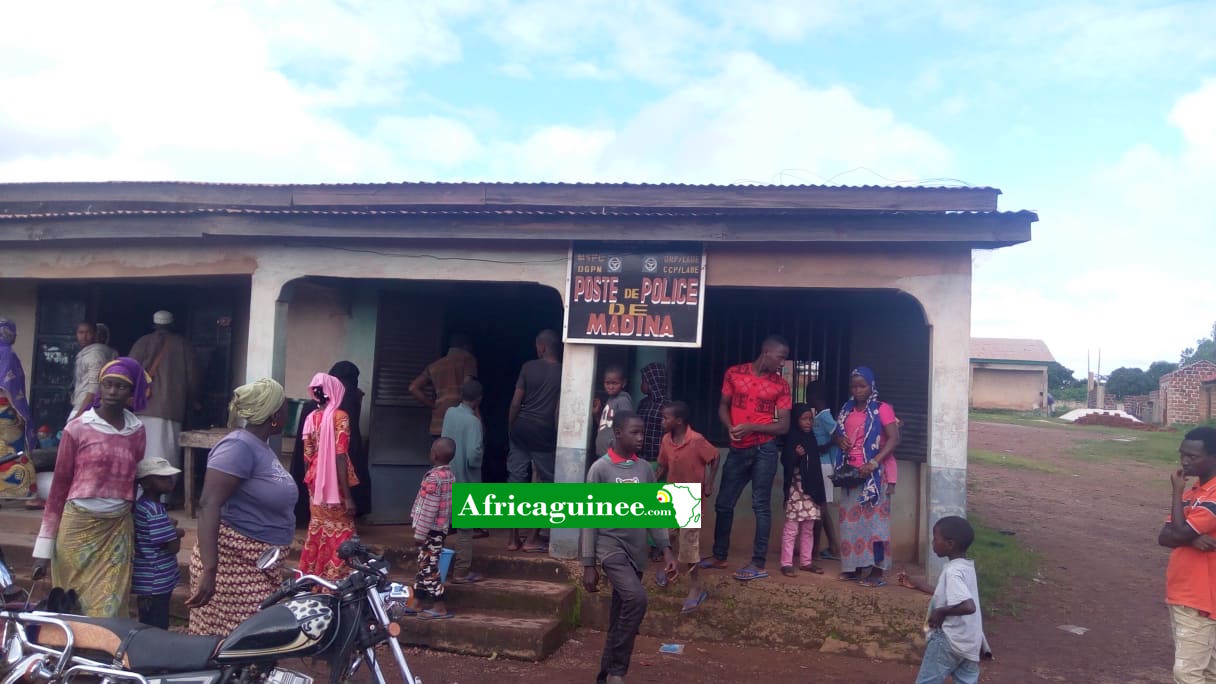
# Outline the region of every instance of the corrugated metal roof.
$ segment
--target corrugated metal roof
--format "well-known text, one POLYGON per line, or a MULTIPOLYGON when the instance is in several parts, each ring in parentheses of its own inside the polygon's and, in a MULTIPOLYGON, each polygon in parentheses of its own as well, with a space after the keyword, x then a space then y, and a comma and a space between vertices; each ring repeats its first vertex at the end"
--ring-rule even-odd
POLYGON ((194 181, 129 181, 61 182, 27 181, 0 183, 0 187, 13 186, 130 185, 172 185, 218 187, 304 188, 417 187, 474 186, 507 187, 624 188, 673 188, 736 189, 754 188, 770 190, 775 189, 788 189, 792 191, 810 189, 852 189, 869 191, 882 190, 902 191, 911 190, 936 191, 951 190, 1001 193, 999 189, 990 186, 952 185, 836 185, 824 184, 755 184, 751 183, 725 184, 595 182, 533 182, 521 181, 505 182, 453 181, 449 182, 427 181, 324 183, 241 183, 194 181))
POLYGON ((72 218, 137 217, 156 217, 202 215, 367 216, 493 216, 570 217, 663 218, 796 217, 839 215, 892 216, 986 216, 1019 217, 1037 221, 1036 213, 1028 211, 896 211, 889 210, 795 209, 746 208, 730 209, 709 208, 701 209, 661 209, 579 208, 575 209, 559 208, 485 208, 436 209, 278 209, 244 208, 141 209, 137 210, 113 209, 108 210, 23 213, 0 213, 0 220, 38 220, 72 218))
POLYGON ((1001 338, 974 338, 970 339, 970 358, 997 361, 1047 363, 1056 361, 1044 341, 1035 339, 1001 338))

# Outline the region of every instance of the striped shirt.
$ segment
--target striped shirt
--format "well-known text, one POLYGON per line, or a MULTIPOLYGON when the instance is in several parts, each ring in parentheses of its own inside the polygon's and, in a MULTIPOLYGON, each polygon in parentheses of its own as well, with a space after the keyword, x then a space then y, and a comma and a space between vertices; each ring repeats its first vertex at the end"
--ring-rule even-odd
POLYGON ((132 593, 143 596, 171 593, 179 582, 180 572, 177 556, 164 546, 178 539, 177 530, 173 525, 163 505, 153 499, 142 497, 135 504, 133 516, 135 544, 133 563, 132 593))
POLYGON ((447 465, 434 467, 425 474, 412 510, 412 521, 416 540, 425 540, 431 531, 440 531, 446 534, 450 531, 452 508, 452 486, 455 480, 453 470, 447 465))

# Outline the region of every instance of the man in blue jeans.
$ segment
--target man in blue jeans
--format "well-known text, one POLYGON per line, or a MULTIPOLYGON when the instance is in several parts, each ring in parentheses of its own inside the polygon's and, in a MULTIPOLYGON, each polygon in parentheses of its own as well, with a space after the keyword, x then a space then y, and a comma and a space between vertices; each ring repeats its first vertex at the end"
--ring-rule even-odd
POLYGON ((700 567, 707 569, 726 569, 735 506, 748 484, 752 486, 752 505, 756 521, 752 562, 733 574, 737 580, 746 581, 768 577, 765 567, 772 522, 771 493, 780 458, 775 438, 788 432, 792 399, 790 386, 779 373, 789 354, 789 345, 783 338, 773 335, 763 342, 760 356, 755 361, 731 367, 725 373, 718 415, 730 433, 731 445, 724 465, 715 508, 716 517, 713 556, 702 560, 700 567))

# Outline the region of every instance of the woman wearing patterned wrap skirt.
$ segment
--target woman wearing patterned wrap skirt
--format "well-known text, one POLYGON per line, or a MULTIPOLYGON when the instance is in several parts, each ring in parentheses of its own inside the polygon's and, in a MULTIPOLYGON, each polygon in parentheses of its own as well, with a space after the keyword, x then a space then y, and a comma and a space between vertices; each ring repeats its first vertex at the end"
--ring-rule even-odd
POLYGON ((198 541, 193 551, 190 568, 192 594, 186 605, 190 608, 189 633, 225 636, 259 610, 260 603, 279 586, 279 565, 264 571, 256 567, 257 558, 268 548, 279 547, 285 552, 293 539, 295 526, 294 509, 297 497, 296 485, 266 441, 281 432, 287 420, 283 387, 273 380, 263 379, 236 389, 230 408, 230 420, 244 423, 244 427, 228 434, 211 452, 199 508, 198 541))
POLYGON ((340 408, 345 392, 343 384, 334 376, 317 373, 310 384, 310 388, 319 405, 319 409, 310 413, 302 430, 304 459, 308 469, 304 479, 310 499, 310 519, 306 541, 302 551, 299 566, 300 571, 336 582, 348 576, 344 563, 338 556, 338 546, 355 535, 356 506, 350 490, 359 483, 349 459, 350 427, 348 414, 340 408))

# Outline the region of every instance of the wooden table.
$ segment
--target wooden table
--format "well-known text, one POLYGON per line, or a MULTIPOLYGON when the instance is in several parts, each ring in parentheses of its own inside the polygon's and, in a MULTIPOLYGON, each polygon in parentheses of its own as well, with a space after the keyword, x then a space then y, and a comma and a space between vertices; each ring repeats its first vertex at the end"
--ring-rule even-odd
POLYGON ((184 451, 183 466, 184 475, 185 507, 186 512, 192 519, 195 515, 195 506, 194 502, 195 490, 194 486, 195 472, 194 461, 195 449, 211 450, 222 439, 231 432, 232 428, 209 428, 211 429, 189 431, 180 433, 178 444, 184 451))

